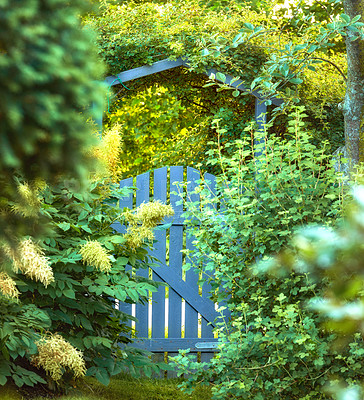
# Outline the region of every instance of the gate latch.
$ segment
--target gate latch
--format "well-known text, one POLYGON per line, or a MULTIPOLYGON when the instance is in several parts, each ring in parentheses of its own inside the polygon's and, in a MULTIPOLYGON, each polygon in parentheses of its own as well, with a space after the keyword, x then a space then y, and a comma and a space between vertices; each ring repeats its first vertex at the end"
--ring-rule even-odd
POLYGON ((218 342, 199 342, 195 344, 195 348, 200 349, 213 349, 218 348, 218 342))

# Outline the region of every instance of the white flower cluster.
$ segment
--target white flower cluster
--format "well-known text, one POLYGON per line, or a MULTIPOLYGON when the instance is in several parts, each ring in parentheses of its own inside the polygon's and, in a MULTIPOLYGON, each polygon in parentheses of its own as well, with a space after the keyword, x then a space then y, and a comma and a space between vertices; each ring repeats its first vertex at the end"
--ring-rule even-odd
POLYGON ((21 215, 24 217, 34 217, 38 216, 40 209, 41 202, 39 196, 38 197, 39 190, 43 187, 41 182, 36 182, 31 186, 27 183, 23 183, 19 184, 17 188, 19 196, 19 201, 11 207, 12 211, 17 214, 21 215))
POLYGON ((45 257, 42 249, 38 246, 29 238, 21 241, 16 251, 6 249, 13 262, 13 267, 15 272, 20 271, 32 279, 42 282, 45 286, 54 281, 54 277, 52 269, 49 263, 49 258, 45 257))
POLYGON ((38 349, 38 355, 32 357, 32 362, 35 366, 43 368, 51 377, 54 381, 59 381, 63 374, 65 368, 67 368, 73 371, 75 378, 80 377, 85 375, 86 371, 85 361, 84 361, 82 352, 75 348, 61 336, 58 334, 54 334, 42 338, 40 341, 36 342, 38 349))
POLYGON ((0 291, 5 297, 12 298, 17 298, 19 294, 19 291, 17 290, 15 281, 6 273, 4 272, 0 272, 0 291))
MULTIPOLYGON (((21 241, 16 249, 14 249, 6 245, 2 247, 4 252, 12 262, 14 272, 16 273, 21 272, 30 278, 41 282, 46 286, 55 280, 52 269, 49 262, 49 258, 45 257, 43 250, 29 238, 21 241)), ((17 298, 19 293, 16 287, 15 282, 9 275, 4 272, 0 272, 0 292, 7 297, 17 298)))
POLYGON ((154 237, 153 229, 167 216, 174 216, 174 209, 169 205, 164 204, 157 200, 150 202, 141 204, 134 213, 130 211, 127 211, 123 214, 126 220, 129 224, 125 237, 129 246, 134 250, 142 245, 145 240, 153 241, 154 237))
POLYGON ((80 253, 82 257, 84 263, 90 266, 94 266, 95 267, 102 272, 109 272, 112 266, 107 250, 97 241, 93 240, 89 240, 81 246, 80 253))
MULTIPOLYGON (((100 169, 95 173, 94 178, 95 180, 99 180, 105 177, 109 178, 114 182, 119 182, 121 178, 121 174, 120 159, 122 142, 121 131, 121 127, 119 124, 115 124, 111 129, 103 133, 102 139, 99 145, 92 149, 92 155, 98 159, 101 163, 105 170, 104 172, 102 167, 100 173, 100 169)), ((98 136, 100 134, 97 132, 98 136)))

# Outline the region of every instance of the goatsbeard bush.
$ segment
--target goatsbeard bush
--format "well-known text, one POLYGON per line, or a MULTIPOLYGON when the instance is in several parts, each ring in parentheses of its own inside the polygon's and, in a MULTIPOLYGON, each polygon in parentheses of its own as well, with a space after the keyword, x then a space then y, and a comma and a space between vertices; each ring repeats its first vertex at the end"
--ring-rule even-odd
POLYGON ((212 300, 226 303, 231 312, 231 319, 222 321, 217 329, 220 341, 219 351, 209 364, 197 363, 184 351, 174 359, 181 373, 190 372, 189 379, 183 386, 190 392, 197 381, 211 384, 214 398, 265 399, 323 399, 327 397, 321 388, 338 372, 348 381, 355 381, 363 372, 361 367, 362 357, 353 349, 364 348, 361 339, 345 354, 339 354, 330 347, 335 335, 323 331, 320 325, 321 317, 304 306, 309 298, 320 295, 328 281, 314 281, 309 274, 294 272, 269 277, 257 272, 255 262, 266 255, 275 254, 288 245, 290 236, 298 228, 308 223, 315 224, 333 225, 341 216, 346 187, 336 172, 324 143, 320 149, 310 143, 310 134, 303 129, 303 110, 297 107, 290 116, 289 129, 290 137, 285 140, 257 132, 254 139, 247 137, 231 145, 236 149, 232 158, 222 157, 220 149, 208 153, 210 166, 220 162, 222 173, 215 182, 205 182, 199 191, 203 207, 185 200, 190 234, 195 238, 195 249, 189 258, 211 287, 212 300))
POLYGON ((51 187, 45 187, 37 193, 39 200, 39 212, 48 222, 49 236, 35 244, 30 238, 19 242, 18 249, 5 251, 13 267, 12 275, 0 274, 0 373, 0 385, 6 384, 11 379, 19 386, 48 382, 50 388, 60 391, 65 390, 70 384, 75 385, 74 379, 84 375, 93 376, 107 386, 111 377, 125 370, 150 376, 153 371, 159 373, 163 363, 154 363, 149 357, 150 353, 132 347, 132 322, 135 318, 116 307, 117 302, 131 304, 148 301, 148 293, 155 290, 161 284, 139 274, 141 269, 148 269, 154 258, 148 255, 148 248, 152 244, 154 227, 166 216, 174 214, 171 207, 157 202, 144 203, 133 212, 120 209, 119 200, 134 189, 120 188, 106 179, 102 181, 89 181, 88 191, 78 190, 76 181, 61 182, 51 187), (137 232, 130 231, 131 220, 145 229, 137 232), (24 317, 15 315, 24 309, 24 317), (32 320, 28 314, 34 315, 32 320))

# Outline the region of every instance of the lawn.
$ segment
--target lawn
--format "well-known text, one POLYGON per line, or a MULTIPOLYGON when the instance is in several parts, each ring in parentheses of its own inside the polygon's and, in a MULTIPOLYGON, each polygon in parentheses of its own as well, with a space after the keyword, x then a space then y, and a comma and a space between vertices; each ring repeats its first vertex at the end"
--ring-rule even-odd
MULTIPOLYGON (((179 379, 151 379, 143 378, 139 379, 133 378, 128 375, 122 374, 111 379, 109 386, 105 387, 96 380, 92 378, 87 378, 82 381, 79 388, 75 390, 67 396, 57 397, 57 399, 64 400, 211 400, 211 393, 208 387, 200 387, 191 395, 187 395, 181 392, 177 387, 181 380, 179 379)), ((5 387, 0 387, 0 400, 30 400, 30 395, 14 387, 8 385, 5 387)), ((33 397, 32 400, 41 400, 46 397, 33 397)))

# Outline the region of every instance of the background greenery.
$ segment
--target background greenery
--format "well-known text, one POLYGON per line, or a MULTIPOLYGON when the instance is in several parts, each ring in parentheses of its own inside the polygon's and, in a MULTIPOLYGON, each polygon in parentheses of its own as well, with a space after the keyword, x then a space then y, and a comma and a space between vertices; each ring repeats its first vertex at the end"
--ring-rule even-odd
MULTIPOLYGON (((108 75, 167 58, 188 57, 190 64, 189 73, 182 67, 128 83, 129 91, 120 86, 106 117, 106 126, 112 126, 118 121, 120 130, 125 137, 125 146, 130 170, 123 164, 124 177, 168 164, 196 165, 199 161, 205 169, 204 153, 209 147, 207 142, 218 139, 212 122, 216 117, 224 118, 226 132, 224 140, 229 141, 241 138, 244 129, 254 117, 254 104, 252 96, 231 97, 231 91, 220 92, 218 87, 202 88, 209 80, 201 73, 208 67, 214 67, 224 73, 241 77, 248 87, 256 76, 264 75, 264 67, 272 52, 290 42, 294 45, 305 40, 303 30, 310 24, 303 19, 313 9, 318 13, 317 28, 328 20, 328 11, 331 19, 340 12, 340 7, 327 2, 311 7, 304 7, 295 20, 285 19, 279 13, 272 19, 272 3, 235 1, 206 3, 195 0, 171 2, 122 2, 118 4, 104 2, 99 13, 85 18, 85 24, 96 29, 100 57, 106 62, 108 75), (258 37, 239 46, 232 44, 238 34, 246 29, 246 24, 273 30, 265 37, 258 37), (160 149, 152 156, 146 149, 160 149), (169 122, 167 115, 173 116, 173 123, 169 122), (150 92, 157 94, 152 99, 150 92)), ((290 91, 289 98, 297 100, 306 107, 306 120, 312 134, 312 142, 318 144, 324 140, 329 140, 332 152, 343 143, 343 117, 337 106, 343 99, 345 91, 345 82, 333 64, 316 61, 315 70, 306 69, 301 77, 303 84, 298 86, 291 83, 285 85, 290 91)), ((330 47, 316 56, 328 59, 346 73, 346 60, 341 38, 330 40, 330 47)), ((275 121, 270 133, 284 138, 287 134, 287 112, 281 112, 275 121)))
MULTIPOLYGON (((139 173, 166 164, 194 165, 219 175, 217 197, 204 193, 203 212, 193 204, 188 204, 191 231, 198 240, 194 256, 213 289, 213 300, 227 300, 234 319, 220 327, 221 351, 206 371, 183 354, 175 360, 181 371, 193 372, 185 386, 189 390, 199 382, 209 383, 216 398, 320 399, 327 397, 321 387, 340 376, 347 385, 357 384, 363 376, 363 343, 358 331, 362 319, 352 320, 341 310, 341 319, 348 323, 344 348, 334 347, 337 324, 331 323, 332 331, 326 332, 321 324, 326 314, 337 313, 338 308, 328 307, 322 315, 304 306, 315 295, 343 302, 362 299, 362 284, 359 278, 351 285, 352 271, 334 265, 334 277, 326 273, 319 282, 309 271, 293 270, 276 275, 262 275, 254 261, 288 246, 288 254, 295 254, 289 238, 299 227, 307 223, 334 225, 342 216, 347 187, 337 178, 330 155, 343 141, 343 119, 337 106, 344 97, 346 64, 340 31, 349 26, 342 16, 322 44, 309 51, 309 44, 329 20, 342 13, 340 2, 323 1, 292 7, 293 18, 273 9, 275 2, 257 1, 102 1, 89 13, 80 0, 65 8, 62 0, 29 1, 19 9, 5 0, 0 4, 0 62, 2 66, 0 118, 3 157, 0 166, 3 241, 36 234, 41 225, 49 229, 38 242, 50 257, 56 280, 47 287, 17 275, 22 304, 0 298, 0 385, 13 381, 18 387, 55 383, 28 362, 37 351, 34 340, 49 332, 59 332, 84 354, 89 374, 105 384, 125 366, 132 371, 140 369, 147 375, 159 368, 138 352, 116 345, 129 342, 131 316, 115 310, 112 298, 129 302, 146 301, 147 290, 154 290, 156 284, 125 271, 125 266, 148 267, 145 244, 133 252, 122 236, 116 234, 113 223, 123 219, 115 205, 120 191, 99 177, 96 183, 85 180, 94 151, 85 151, 93 141, 92 128, 86 124, 88 106, 92 102, 99 107, 102 93, 94 82, 107 75, 167 58, 189 57, 190 71, 181 68, 133 82, 108 98, 104 137, 110 139, 107 149, 96 150, 113 162, 112 178, 139 173), (247 85, 256 84, 268 92, 277 84, 290 106, 276 114, 264 135, 253 128, 253 98, 234 95, 219 84, 206 87, 209 79, 201 73, 209 66, 242 78, 247 85), (34 190, 42 177, 52 184, 42 191, 41 212, 36 216, 9 212, 19 198, 14 178, 28 180, 34 190), (82 263, 78 247, 92 238, 108 249, 113 268, 108 275, 82 263), (331 61, 305 64, 306 52, 331 61), (105 71, 97 62, 92 40, 106 65, 105 71), (335 270, 345 276, 343 287, 335 284, 335 270), (302 63, 308 68, 298 74, 290 69, 302 63), (65 179, 63 173, 76 175, 77 180, 65 179), (314 24, 310 18, 313 9, 317 18, 314 24), (88 32, 89 26, 97 31, 94 37, 88 32), (273 59, 278 47, 282 57, 273 59), (78 18, 84 19, 82 30, 78 18)), ((71 375, 66 372, 60 388, 75 384, 71 375)))

